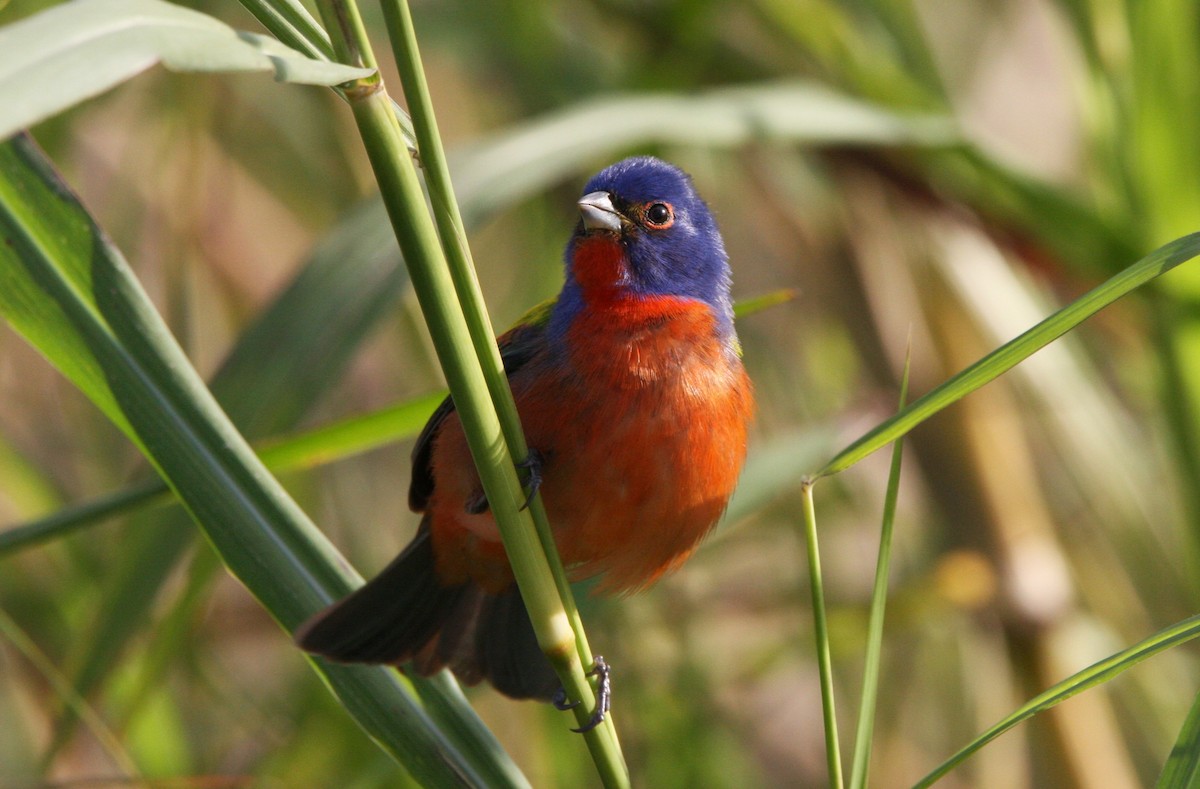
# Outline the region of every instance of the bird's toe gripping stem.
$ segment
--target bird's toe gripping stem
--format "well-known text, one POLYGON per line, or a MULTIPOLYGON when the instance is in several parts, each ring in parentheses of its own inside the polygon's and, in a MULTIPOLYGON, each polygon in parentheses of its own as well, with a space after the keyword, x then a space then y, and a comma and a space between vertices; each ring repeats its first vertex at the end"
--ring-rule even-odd
POLYGON ((534 448, 530 448, 525 459, 516 464, 516 468, 526 470, 528 474, 525 484, 528 493, 520 510, 524 510, 528 508, 537 494, 543 482, 542 470, 544 465, 544 456, 540 451, 534 448))
MULTIPOLYGON (((595 728, 604 721, 610 709, 612 692, 611 677, 611 668, 605 659, 598 655, 594 659, 593 667, 586 675, 590 677, 594 676, 598 678, 598 682, 595 711, 587 723, 579 728, 572 728, 571 731, 578 733, 585 733, 595 728)), ((560 687, 552 701, 553 705, 560 710, 569 710, 579 705, 579 701, 568 701, 565 688, 560 687)))
MULTIPOLYGON (((543 481, 542 470, 544 463, 544 457, 541 452, 536 449, 531 448, 523 461, 515 464, 517 468, 526 470, 528 474, 523 486, 526 491, 526 497, 519 511, 527 509, 539 490, 543 481)), ((480 490, 473 498, 469 499, 465 506, 466 512, 472 515, 478 515, 488 511, 490 506, 486 495, 480 490)))

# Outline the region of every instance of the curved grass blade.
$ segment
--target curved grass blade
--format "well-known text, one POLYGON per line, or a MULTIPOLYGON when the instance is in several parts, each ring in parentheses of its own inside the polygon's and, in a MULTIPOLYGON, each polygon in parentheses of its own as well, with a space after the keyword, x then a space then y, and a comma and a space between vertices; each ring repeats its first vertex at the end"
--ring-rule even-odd
POLYGON ((8 554, 68 535, 78 530, 112 517, 131 513, 141 507, 168 500, 169 488, 157 477, 127 487, 82 503, 62 508, 45 516, 7 529, 0 533, 0 558, 8 554))
MULTIPOLYGON (((264 442, 257 453, 267 467, 276 472, 304 469, 347 458, 417 435, 432 412, 445 396, 445 392, 438 392, 376 411, 351 417, 301 433, 264 442)), ((68 534, 111 517, 129 514, 139 509, 171 501, 170 490, 160 478, 153 478, 79 504, 63 508, 46 516, 0 532, 0 557, 68 534)))
POLYGON ((814 476, 819 477, 838 473, 908 432, 929 417, 996 378, 1108 305, 1142 285, 1200 254, 1200 233, 1193 233, 1166 244, 1009 342, 1001 346, 915 401, 905 409, 872 429, 826 463, 814 476))
POLYGON ((221 72, 230 71, 272 71, 278 81, 331 86, 368 75, 371 71, 309 58, 271 38, 238 31, 205 14, 157 0, 78 0, 64 3, 0 29, 0 50, 6 54, 0 64, 0 105, 6 109, 0 119, 0 139, 113 87, 158 63, 177 71, 221 72))
MULTIPOLYGON (((876 572, 871 601, 863 675, 863 685, 853 751, 850 789, 866 789, 868 778, 882 658, 884 621, 889 587, 891 553, 903 455, 903 436, 893 444, 893 451, 885 497, 876 572)), ((906 401, 911 363, 911 339, 910 335, 901 383, 899 407, 903 408, 906 401)))
MULTIPOLYGON (((404 291, 407 278, 391 233, 368 224, 366 213, 359 208, 350 210, 334 231, 318 245, 300 273, 242 335, 211 381, 212 393, 244 436, 254 437, 292 428, 340 376, 356 348, 404 291)), ((119 563, 104 579, 105 589, 85 637, 74 640, 75 649, 68 655, 69 675, 78 694, 88 697, 115 668, 129 640, 146 627, 150 610, 171 573, 193 545, 195 533, 184 514, 175 510, 136 523, 119 563)), ((96 509, 85 506, 79 514, 94 517, 114 514, 115 507, 167 498, 167 485, 159 478, 133 487, 131 496, 106 497, 96 509)), ((0 546, 12 546, 51 535, 50 527, 64 529, 80 522, 61 519, 58 513, 0 540, 0 546)), ((70 708, 63 708, 47 758, 70 739, 76 720, 70 708)))
POLYGON ((1200 616, 1194 616, 1162 630, 1154 635, 1075 674, 1040 694, 977 737, 915 785, 915 789, 922 789, 931 785, 985 745, 1021 722, 1060 703, 1086 690, 1108 681, 1141 662, 1159 653, 1200 636, 1200 616))
MULTIPOLYGON (((287 630, 294 627, 314 611, 347 592, 358 580, 320 533, 258 461, 200 381, 124 263, 30 142, 21 136, 0 147, 0 313, 89 395, 146 454, 207 534, 229 568, 287 630)), ((342 667, 318 663, 318 668, 360 724, 420 780, 439 787, 478 784, 521 785, 524 780, 489 753, 465 754, 405 690, 410 685, 389 670, 342 667)))
POLYGON ((1156 784, 1157 789, 1186 789, 1200 785, 1200 694, 1198 694, 1180 731, 1174 746, 1156 784))
POLYGON ((466 224, 560 181, 599 158, 652 144, 676 144, 709 147, 731 147, 758 140, 779 140, 812 145, 900 145, 941 148, 959 145, 962 140, 952 119, 938 114, 904 114, 809 83, 783 83, 719 89, 692 96, 676 94, 620 96, 591 101, 554 113, 462 151, 451 162, 466 224))

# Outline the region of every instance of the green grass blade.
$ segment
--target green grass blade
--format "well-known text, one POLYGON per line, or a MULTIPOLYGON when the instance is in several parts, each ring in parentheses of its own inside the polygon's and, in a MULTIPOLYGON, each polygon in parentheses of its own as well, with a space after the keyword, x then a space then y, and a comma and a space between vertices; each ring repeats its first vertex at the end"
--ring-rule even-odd
MULTIPOLYGON (((405 290, 407 280, 395 243, 387 229, 368 224, 369 212, 353 208, 315 250, 299 274, 244 332, 211 381, 212 394, 244 435, 254 437, 292 428, 335 382, 361 342, 405 290)), ((192 545, 194 533, 187 518, 176 509, 132 525, 134 533, 120 563, 104 579, 105 588, 86 637, 75 640, 68 672, 79 695, 89 696, 116 667, 127 643, 145 628, 159 591, 192 545)), ((116 507, 167 499, 167 487, 161 478, 133 487, 129 496, 105 497, 96 506, 73 510, 71 514, 92 519, 114 514, 116 507)), ((67 530, 81 521, 52 516, 10 535, 0 535, 0 551, 54 535, 50 527, 67 530)), ((71 736, 75 720, 67 708, 59 719, 51 754, 71 736)))
POLYGON ((0 533, 0 559, 8 554, 63 537, 112 517, 129 514, 143 506, 168 500, 169 488, 158 478, 153 478, 79 504, 63 508, 43 517, 9 528, 0 533))
MULTIPOLYGON (((893 452, 885 497, 876 572, 871 602, 867 643, 864 661, 863 688, 856 731, 850 785, 851 789, 865 789, 868 777, 880 676, 884 621, 889 585, 892 540, 903 454, 903 436, 893 444, 893 452)), ((901 384, 899 408, 903 408, 907 398, 911 358, 911 337, 901 384)))
POLYGON ((1200 694, 1198 694, 1180 731, 1174 746, 1156 784, 1157 789, 1189 789, 1200 784, 1200 694))
POLYGON ((260 452, 261 458, 270 468, 281 471, 308 468, 351 457, 397 441, 415 437, 447 394, 441 391, 371 412, 354 416, 295 435, 274 439, 264 443, 260 452))
POLYGON ((955 146, 962 142, 956 126, 948 117, 934 114, 904 114, 814 84, 793 82, 718 89, 695 95, 672 94, 607 97, 569 107, 472 146, 454 157, 452 165, 467 224, 505 205, 521 200, 597 161, 639 147, 657 144, 732 147, 763 140, 779 140, 808 145, 898 145, 941 148, 955 146))
POLYGON ((248 71, 273 72, 277 80, 307 84, 334 85, 366 75, 369 71, 309 58, 270 38, 234 30, 218 20, 199 12, 156 0, 79 0, 59 5, 0 29, 0 50, 6 54, 0 65, 0 105, 6 108, 0 120, 0 139, 105 91, 159 63, 172 70, 205 72, 248 71))
POLYGON ((833 789, 841 789, 844 785, 835 702, 830 641, 819 548, 815 510, 812 491, 813 484, 810 479, 801 487, 804 527, 818 666, 819 670, 826 755, 829 785, 833 789))
MULTIPOLYGON (((274 472, 311 468, 366 452, 384 445, 416 436, 446 393, 439 392, 361 415, 351 417, 298 434, 263 441, 259 453, 260 459, 274 472)), ((46 516, 0 532, 0 557, 68 534, 111 517, 129 514, 142 508, 171 501, 169 488, 159 477, 134 484, 128 487, 83 503, 63 508, 46 516)))
POLYGON ((1193 233, 1164 245, 1011 341, 1001 346, 915 401, 904 410, 872 429, 830 460, 814 475, 819 477, 838 473, 908 432, 927 418, 998 377, 1043 347, 1072 329, 1103 308, 1142 285, 1200 254, 1200 233, 1193 233))
POLYGON ((1086 690, 1108 681, 1143 661, 1200 635, 1200 616, 1189 618, 1162 630, 1154 635, 1075 674, 1040 694, 977 737, 915 785, 916 789, 928 787, 985 745, 1021 722, 1062 702, 1086 690))
MULTIPOLYGON (((169 334, 125 264, 26 138, 17 138, 0 146, 0 284, 0 313, 104 409, 161 471, 233 572, 285 628, 292 629, 314 611, 347 592, 357 580, 329 544, 269 474, 232 427, 169 334)), ((480 773, 478 764, 495 763, 494 753, 464 755, 404 689, 407 684, 389 670, 318 666, 360 724, 422 780, 445 787, 509 776, 501 785, 520 785, 521 779, 500 764, 493 774, 480 773)))
POLYGON ((242 5, 276 38, 286 45, 315 59, 332 60, 333 51, 328 36, 319 23, 298 0, 241 0, 242 5))

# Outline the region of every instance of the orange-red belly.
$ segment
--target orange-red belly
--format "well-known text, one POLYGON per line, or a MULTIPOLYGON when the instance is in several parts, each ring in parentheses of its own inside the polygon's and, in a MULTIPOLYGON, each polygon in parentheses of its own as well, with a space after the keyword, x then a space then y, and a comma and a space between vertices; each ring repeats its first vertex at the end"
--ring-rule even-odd
MULTIPOLYGON (((549 348, 513 374, 511 382, 529 446, 541 451, 544 460, 542 494, 560 553, 574 580, 603 574, 599 590, 611 592, 630 591, 649 584, 681 563, 720 517, 734 488, 745 457, 748 425, 754 408, 750 385, 740 361, 717 340, 710 308, 700 303, 674 299, 634 303, 626 313, 614 308, 577 317, 566 340, 570 353, 556 358, 549 348)), ((492 592, 506 588, 513 579, 491 514, 469 515, 464 507, 480 488, 456 415, 446 420, 437 438, 433 454, 434 492, 429 504, 439 574, 448 584, 470 579, 492 592)))

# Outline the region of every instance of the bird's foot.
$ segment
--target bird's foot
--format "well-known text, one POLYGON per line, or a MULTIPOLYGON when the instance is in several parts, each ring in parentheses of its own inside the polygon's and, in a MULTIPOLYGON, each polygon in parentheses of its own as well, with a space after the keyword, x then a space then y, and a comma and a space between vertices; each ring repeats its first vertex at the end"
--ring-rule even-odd
MULTIPOLYGON (((595 657, 593 668, 585 675, 598 677, 595 711, 589 720, 581 728, 572 728, 571 731, 578 733, 585 733, 592 730, 605 720, 611 706, 612 687, 611 682, 611 668, 605 659, 599 655, 595 657)), ((570 710, 579 705, 580 701, 568 701, 565 689, 560 687, 551 701, 558 710, 570 710)))
POLYGON ((528 508, 537 494, 543 482, 542 470, 544 463, 544 457, 539 450, 530 447, 527 457, 522 461, 516 464, 516 468, 526 470, 528 474, 525 484, 527 492, 526 498, 520 510, 524 510, 528 508))
POLYGON ((565 688, 560 686, 553 696, 551 702, 555 708, 561 711, 571 710, 580 704, 580 701, 568 701, 565 688))
MULTIPOLYGON (((523 486, 526 491, 526 497, 519 511, 527 509, 540 488, 543 480, 542 473, 544 458, 540 451, 531 448, 525 460, 515 464, 518 469, 525 469, 528 473, 527 478, 523 486)), ((487 512, 490 506, 485 493, 481 490, 473 497, 468 500, 465 506, 465 510, 468 514, 477 515, 487 512)))

